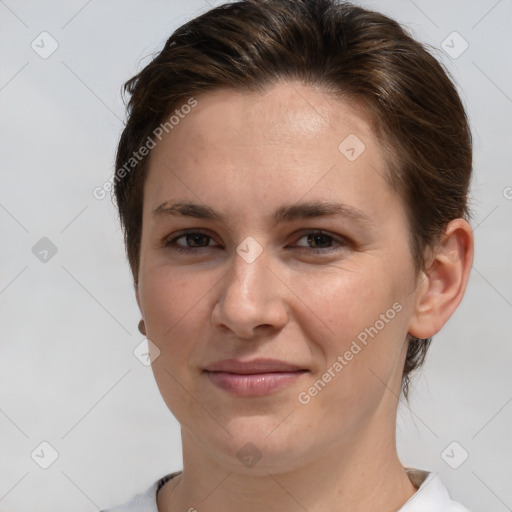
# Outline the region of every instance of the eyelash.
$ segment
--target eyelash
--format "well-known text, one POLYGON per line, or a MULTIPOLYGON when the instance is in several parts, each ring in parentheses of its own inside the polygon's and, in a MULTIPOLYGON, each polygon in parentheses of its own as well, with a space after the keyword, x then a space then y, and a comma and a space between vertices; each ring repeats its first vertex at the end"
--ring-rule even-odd
MULTIPOLYGON (((348 241, 325 232, 321 230, 310 230, 302 234, 299 240, 309 235, 316 236, 322 236, 330 238, 339 247, 332 246, 325 248, 313 248, 300 246, 298 250, 305 250, 308 252, 316 254, 327 254, 338 250, 349 245, 348 241)), ((207 234, 200 231, 188 231, 180 234, 179 236, 169 239, 163 241, 163 247, 169 248, 179 253, 186 253, 184 254, 196 253, 199 251, 213 247, 209 245, 202 247, 183 247, 176 244, 176 241, 189 235, 203 235, 212 240, 213 238, 207 234)))

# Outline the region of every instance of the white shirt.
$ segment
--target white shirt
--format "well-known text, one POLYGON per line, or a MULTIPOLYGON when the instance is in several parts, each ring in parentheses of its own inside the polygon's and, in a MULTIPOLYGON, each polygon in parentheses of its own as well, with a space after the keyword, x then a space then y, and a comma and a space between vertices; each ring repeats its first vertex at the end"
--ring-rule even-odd
MULTIPOLYGON (((415 494, 396 512, 469 512, 469 510, 462 505, 450 499, 447 489, 441 481, 437 473, 431 473, 420 470, 405 468, 412 482, 418 489, 415 494)), ((165 476, 150 486, 145 492, 138 494, 125 504, 101 511, 102 512, 158 512, 157 503, 157 492, 169 479, 182 472, 177 472, 165 476)))

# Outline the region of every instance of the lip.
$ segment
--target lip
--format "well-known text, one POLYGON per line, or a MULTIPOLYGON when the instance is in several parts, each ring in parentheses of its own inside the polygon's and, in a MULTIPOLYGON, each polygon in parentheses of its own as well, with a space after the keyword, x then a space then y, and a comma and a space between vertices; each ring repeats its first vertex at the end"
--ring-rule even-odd
POLYGON ((221 389, 235 395, 242 396, 261 396, 274 392, 295 382, 300 376, 308 371, 302 367, 282 361, 273 359, 256 359, 249 361, 242 361, 234 359, 227 359, 210 364, 204 371, 212 383, 221 389))
POLYGON ((222 372, 242 374, 254 374, 280 372, 292 372, 306 369, 304 368, 281 360, 273 359, 260 358, 247 361, 243 361, 236 359, 226 359, 215 362, 209 365, 205 369, 205 371, 214 372, 222 372))

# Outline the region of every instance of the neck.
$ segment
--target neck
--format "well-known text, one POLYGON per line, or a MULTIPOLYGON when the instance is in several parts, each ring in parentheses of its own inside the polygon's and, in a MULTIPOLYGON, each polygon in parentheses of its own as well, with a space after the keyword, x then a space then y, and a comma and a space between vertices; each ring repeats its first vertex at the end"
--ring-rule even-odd
POLYGON ((397 510, 417 491, 409 479, 397 456, 395 438, 395 420, 386 426, 381 423, 374 422, 347 443, 342 441, 320 454, 316 454, 315 459, 289 470, 276 472, 271 469, 252 473, 250 469, 243 472, 236 471, 221 464, 199 445, 189 432, 182 431, 183 451, 183 472, 162 489, 158 497, 158 512, 170 512, 196 509, 201 512, 232 511, 256 512, 261 510, 287 512, 302 510, 313 512, 323 511, 354 512, 376 510, 392 512, 397 510))

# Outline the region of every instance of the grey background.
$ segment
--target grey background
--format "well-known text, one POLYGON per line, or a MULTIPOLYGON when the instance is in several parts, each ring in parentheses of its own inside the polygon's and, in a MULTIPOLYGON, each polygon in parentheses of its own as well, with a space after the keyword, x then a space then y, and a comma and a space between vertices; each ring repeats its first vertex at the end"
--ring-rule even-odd
MULTIPOLYGON (((112 176, 114 151, 125 114, 120 95, 121 84, 150 60, 147 56, 159 50, 176 27, 219 2, 199 0, 157 1, 80 0, 59 1, 0 0, 0 227, 2 235, 0 265, 0 512, 65 511, 87 512, 123 502, 168 472, 181 469, 180 428, 161 398, 151 372, 132 353, 144 338, 136 331, 139 317, 114 206, 108 197, 97 201, 91 191, 112 176), (30 45, 46 30, 60 45, 48 59, 41 58, 30 45), (49 252, 44 263, 31 250, 45 236, 58 248, 55 255, 49 252), (48 441, 59 456, 47 470, 37 465, 51 457, 51 450, 39 443, 48 441)), ((440 334, 435 337, 426 366, 415 381, 410 403, 399 406, 398 450, 405 465, 439 472, 455 498, 475 511, 512 511, 511 458, 512 393, 510 383, 511 350, 509 321, 512 311, 511 260, 512 176, 510 171, 512 110, 511 55, 512 1, 374 0, 359 3, 389 14, 405 24, 417 38, 438 48, 436 54, 448 66, 458 84, 473 126, 475 175, 472 190, 476 247, 475 259, 466 298, 440 334), (455 30, 470 44, 458 58, 449 57, 441 44, 455 30), (449 466, 459 464, 467 452, 469 456, 456 470, 449 466)), ((452 35, 454 51, 462 48, 452 35)))

